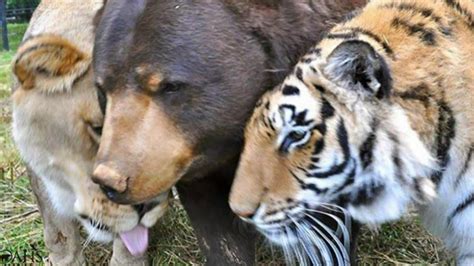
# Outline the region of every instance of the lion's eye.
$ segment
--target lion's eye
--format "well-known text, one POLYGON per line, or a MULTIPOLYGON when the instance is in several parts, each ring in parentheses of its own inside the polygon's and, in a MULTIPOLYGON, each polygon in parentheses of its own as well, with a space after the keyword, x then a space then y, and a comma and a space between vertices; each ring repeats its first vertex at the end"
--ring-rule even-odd
POLYGON ((93 141, 97 143, 100 143, 100 138, 102 134, 102 125, 98 126, 90 124, 87 124, 87 130, 93 141))
POLYGON ((285 138, 282 143, 279 149, 279 151, 283 153, 287 153, 289 152, 291 148, 298 147, 304 144, 305 143, 301 143, 305 138, 307 133, 303 131, 291 131, 285 138))
POLYGON ((103 127, 101 126, 96 126, 94 127, 93 125, 92 129, 94 132, 95 133, 100 136, 102 135, 102 131, 103 127))

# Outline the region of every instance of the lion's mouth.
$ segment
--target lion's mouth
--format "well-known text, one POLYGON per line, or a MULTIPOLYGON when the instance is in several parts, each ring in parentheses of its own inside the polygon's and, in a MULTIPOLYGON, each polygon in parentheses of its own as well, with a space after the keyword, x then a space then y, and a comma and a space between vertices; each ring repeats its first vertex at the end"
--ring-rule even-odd
POLYGON ((91 225, 94 229, 102 231, 105 231, 110 233, 111 231, 110 227, 85 215, 81 215, 81 218, 91 225))

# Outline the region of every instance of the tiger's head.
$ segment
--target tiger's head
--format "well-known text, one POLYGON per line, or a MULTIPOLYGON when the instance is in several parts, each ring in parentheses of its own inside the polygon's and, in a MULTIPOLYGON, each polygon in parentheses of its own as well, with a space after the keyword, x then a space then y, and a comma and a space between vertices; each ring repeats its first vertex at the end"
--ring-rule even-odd
POLYGON ((403 109, 391 96, 393 84, 389 66, 379 46, 362 40, 344 40, 326 39, 304 56, 281 85, 264 95, 247 125, 245 135, 245 145, 230 196, 230 204, 233 211, 246 220, 252 223, 272 241, 283 246, 302 244, 305 250, 311 246, 304 243, 314 242, 318 248, 317 240, 333 235, 319 220, 318 216, 332 216, 331 212, 340 210, 363 223, 376 224, 400 218, 410 202, 425 200, 434 196, 434 184, 427 178, 435 166, 434 160, 416 132, 412 129, 409 119, 403 109))

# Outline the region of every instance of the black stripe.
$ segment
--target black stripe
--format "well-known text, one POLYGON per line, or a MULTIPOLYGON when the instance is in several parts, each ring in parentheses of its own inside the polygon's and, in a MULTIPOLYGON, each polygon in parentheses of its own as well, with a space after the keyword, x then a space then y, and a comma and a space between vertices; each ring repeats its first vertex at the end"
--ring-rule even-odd
POLYGON ((413 24, 406 20, 399 18, 394 18, 391 25, 394 27, 399 28, 404 28, 410 36, 411 35, 417 35, 423 43, 424 43, 431 46, 436 44, 436 36, 435 32, 431 29, 427 28, 424 27, 426 26, 422 23, 413 24))
POLYGON ((297 87, 289 85, 285 85, 282 90, 282 94, 288 96, 294 95, 298 95, 300 94, 300 90, 297 87))
POLYGON ((270 103, 271 102, 267 101, 264 106, 265 109, 268 110, 269 110, 270 104, 270 103))
POLYGON ((439 15, 434 14, 434 10, 429 8, 416 6, 417 5, 406 3, 393 3, 382 6, 382 8, 395 8, 402 11, 411 11, 415 14, 418 14, 422 16, 431 20, 437 24, 438 24, 439 31, 444 35, 449 36, 452 34, 452 30, 449 26, 443 25, 442 21, 442 17, 438 16, 439 15))
POLYGON ((308 167, 309 172, 310 171, 318 169, 320 169, 320 167, 318 165, 314 163, 310 163, 308 167))
POLYGON ((384 50, 389 56, 393 58, 393 54, 394 54, 393 50, 390 46, 386 41, 376 34, 368 30, 360 28, 361 27, 351 27, 349 28, 345 28, 340 30, 343 31, 347 31, 349 32, 339 33, 331 33, 326 36, 326 38, 333 39, 341 39, 345 40, 354 39, 358 37, 360 33, 361 34, 372 39, 381 45, 384 50))
POLYGON ((350 202, 353 206, 368 205, 372 204, 383 191, 385 189, 385 185, 383 184, 377 184, 371 183, 373 184, 368 184, 368 185, 351 194, 350 198, 350 202))
POLYGON ((301 187, 305 190, 309 190, 313 191, 317 194, 322 194, 327 192, 329 190, 326 188, 323 189, 318 187, 314 184, 305 184, 301 187))
POLYGON ((321 54, 321 48, 317 48, 313 47, 308 51, 308 53, 317 57, 319 57, 321 54))
POLYGON ((303 76, 303 72, 301 68, 300 67, 296 67, 295 74, 298 79, 302 82, 304 83, 303 76))
POLYGON ((449 152, 451 145, 452 140, 455 136, 455 126, 456 122, 452 111, 445 101, 438 102, 439 114, 437 130, 436 135, 436 142, 437 158, 439 162, 440 166, 440 170, 435 173, 432 178, 437 185, 441 180, 442 175, 450 160, 449 152))
POLYGON ((472 145, 468 152, 467 158, 464 163, 463 167, 460 172, 460 173, 456 179, 455 183, 455 187, 457 187, 460 183, 462 179, 467 172, 468 168, 469 170, 470 163, 472 159, 472 156, 474 152, 474 145, 472 145))
POLYGON ((333 106, 328 102, 326 98, 322 97, 322 100, 321 115, 323 121, 327 120, 329 118, 333 117, 335 113, 335 110, 333 106))
POLYGON ((320 132, 320 134, 325 135, 327 131, 327 127, 325 123, 325 121, 323 121, 323 123, 315 125, 312 129, 312 130, 316 130, 320 132))
POLYGON ((470 206, 474 204, 474 192, 473 192, 460 204, 457 207, 449 217, 448 220, 448 224, 451 224, 452 220, 458 215, 468 208, 470 206))
POLYGON ((325 142, 324 137, 319 139, 318 139, 315 144, 312 155, 316 155, 320 154, 323 150, 325 146, 325 142))
POLYGON ((344 157, 344 161, 340 164, 334 166, 326 172, 319 172, 308 175, 308 177, 321 178, 323 179, 326 178, 343 173, 347 166, 350 160, 350 154, 348 137, 346 128, 342 120, 339 123, 338 127, 337 132, 338 141, 340 146, 343 151, 344 157))
POLYGON ((268 125, 271 129, 271 130, 275 132, 276 130, 271 119, 269 118, 267 118, 268 125))
POLYGON ((354 32, 349 32, 347 33, 329 33, 326 37, 326 38, 331 39, 345 39, 343 40, 353 39, 357 37, 357 34, 354 32))
POLYGON ((346 181, 338 188, 334 191, 334 194, 336 194, 340 192, 346 188, 348 186, 353 184, 355 180, 355 176, 357 167, 355 161, 356 160, 352 160, 353 164, 353 167, 351 171, 346 178, 346 181))
POLYGON ((294 121, 295 122, 297 126, 307 126, 314 122, 314 120, 312 119, 306 120, 307 112, 309 110, 305 110, 299 113, 295 116, 294 121))
POLYGON ((428 8, 416 6, 417 5, 406 3, 392 3, 381 6, 383 8, 393 8, 404 11, 411 11, 415 13, 419 14, 434 21, 434 22, 438 23, 441 21, 441 17, 434 14, 434 10, 428 8))
POLYGON ((470 27, 468 28, 474 29, 474 14, 469 11, 465 8, 460 5, 460 3, 454 0, 445 0, 446 4, 457 11, 460 14, 466 19, 466 24, 470 27))
POLYGON ((414 100, 419 101, 426 107, 424 108, 428 108, 430 104, 432 95, 431 94, 428 85, 424 83, 422 83, 417 86, 407 91, 401 92, 397 92, 396 91, 395 96, 400 97, 405 100, 414 100))
POLYGON ((347 160, 350 156, 349 138, 348 135, 347 130, 344 123, 342 119, 339 122, 337 131, 337 135, 339 143, 343 151, 344 156, 347 160))
POLYGON ((393 56, 394 53, 392 48, 389 45, 386 40, 382 39, 381 37, 374 33, 368 30, 357 27, 352 27, 354 28, 347 28, 359 34, 365 35, 370 38, 374 40, 382 46, 385 51, 388 55, 393 56))
POLYGON ((299 62, 301 63, 308 64, 309 64, 315 60, 311 57, 304 56, 306 57, 301 58, 299 62))
POLYGON ((420 198, 423 201, 428 200, 425 198, 425 194, 422 191, 420 184, 420 181, 423 180, 419 178, 415 178, 413 181, 414 183, 414 187, 417 194, 420 198))
POLYGON ((378 122, 379 121, 375 120, 372 123, 372 127, 371 131, 366 139, 360 147, 359 150, 359 156, 361 160, 363 169, 365 169, 372 163, 373 157, 373 153, 374 145, 376 141, 376 133, 378 126, 378 122))
POLYGON ((313 84, 313 85, 315 88, 317 90, 322 93, 325 93, 325 88, 322 86, 317 84, 313 84))
POLYGON ((405 183, 405 181, 403 177, 403 166, 401 162, 399 151, 399 146, 400 146, 398 138, 396 135, 392 134, 389 133, 389 137, 392 142, 394 147, 393 146, 392 157, 392 161, 395 166, 396 176, 401 182, 405 183))
POLYGON ((328 191, 328 188, 322 189, 318 187, 314 184, 308 184, 304 183, 304 181, 299 178, 294 172, 290 170, 290 174, 295 178, 303 190, 311 190, 318 194, 324 193, 328 191))
POLYGON ((289 170, 290 173, 293 177, 298 182, 300 186, 304 186, 305 183, 291 170, 289 170))
POLYGON ((268 128, 269 126, 267 122, 267 120, 265 116, 263 114, 261 117, 261 120, 265 127, 268 128))
POLYGON ((310 174, 309 173, 308 170, 302 167, 298 166, 297 169, 301 171, 306 175, 310 174))
POLYGON ((340 164, 334 166, 329 170, 325 172, 319 172, 308 175, 308 177, 312 178, 316 178, 323 179, 327 178, 343 173, 347 166, 350 160, 348 159, 346 159, 340 164))

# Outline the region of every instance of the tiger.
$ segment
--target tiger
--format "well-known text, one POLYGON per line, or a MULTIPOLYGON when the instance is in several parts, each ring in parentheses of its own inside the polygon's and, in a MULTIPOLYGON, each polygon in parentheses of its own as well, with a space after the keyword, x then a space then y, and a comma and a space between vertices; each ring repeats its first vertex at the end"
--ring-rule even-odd
POLYGON ((245 142, 229 201, 232 210, 243 219, 251 223, 272 242, 284 247, 285 255, 296 259, 303 263, 348 265, 346 235, 350 233, 346 221, 333 214, 339 212, 363 224, 373 227, 399 219, 414 205, 427 228, 442 239, 446 247, 453 252, 459 265, 474 265, 474 0, 372 0, 358 14, 335 27, 303 56, 283 83, 269 91, 262 97, 245 129, 245 142), (339 224, 339 230, 331 230, 319 222, 318 217, 330 217, 339 224))

